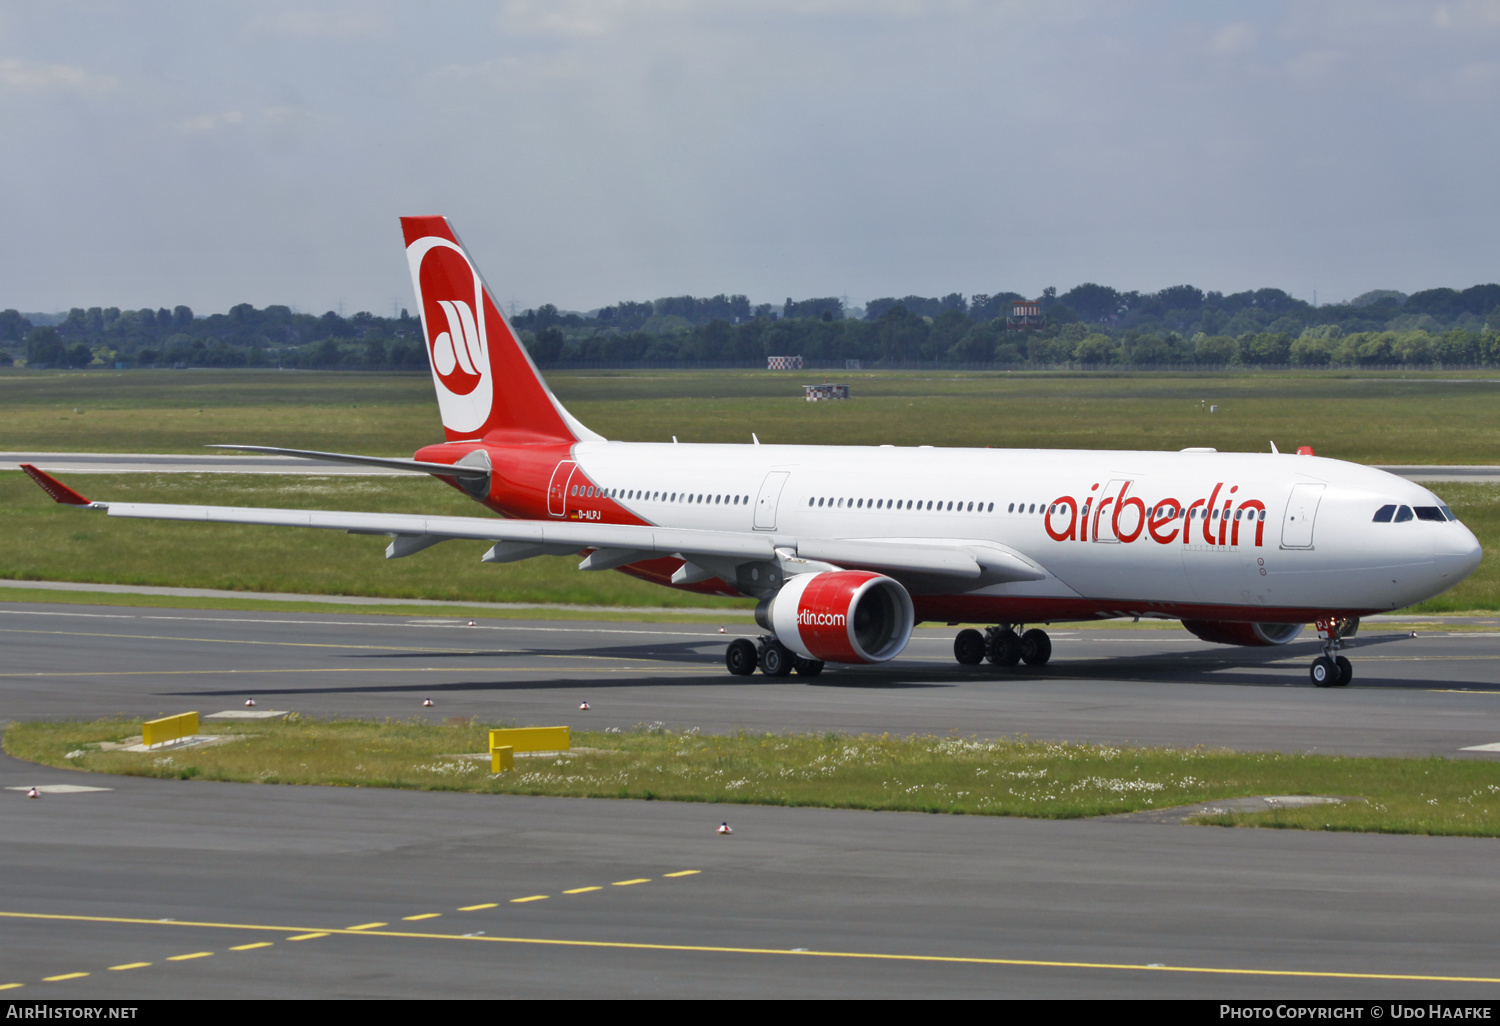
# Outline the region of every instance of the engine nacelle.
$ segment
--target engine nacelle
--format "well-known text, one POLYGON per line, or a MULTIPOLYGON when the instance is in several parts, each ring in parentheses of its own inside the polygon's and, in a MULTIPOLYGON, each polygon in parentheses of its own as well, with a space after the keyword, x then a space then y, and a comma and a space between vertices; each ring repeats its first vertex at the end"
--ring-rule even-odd
POLYGON ((915 624, 913 604, 905 588, 893 579, 873 572, 845 570, 804 574, 791 577, 777 593, 758 608, 755 618, 787 647, 807 659, 850 664, 885 662, 899 654, 908 642, 915 624))
POLYGON ((1293 641, 1302 631, 1305 624, 1230 622, 1182 620, 1183 627, 1199 638, 1208 642, 1244 646, 1259 647, 1283 645, 1293 641))

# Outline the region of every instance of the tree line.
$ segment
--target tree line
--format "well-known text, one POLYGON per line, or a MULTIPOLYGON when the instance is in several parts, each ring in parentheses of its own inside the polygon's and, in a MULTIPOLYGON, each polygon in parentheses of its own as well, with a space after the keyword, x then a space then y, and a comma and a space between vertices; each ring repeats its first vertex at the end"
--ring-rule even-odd
MULTIPOLYGON (((1086 283, 1061 294, 1049 287, 1036 300, 1047 321, 1040 329, 1014 330, 1006 321, 1018 293, 878 298, 852 310, 841 297, 827 297, 754 305, 743 295, 668 297, 648 302, 623 302, 585 314, 546 305, 511 314, 511 322, 539 365, 759 365, 769 355, 800 355, 810 362, 862 361, 867 367, 942 364, 1014 366, 1103 366, 1260 365, 1265 366, 1500 365, 1500 285, 1432 289, 1408 295, 1392 290, 1371 291, 1347 303, 1314 306, 1275 288, 1227 294, 1181 285, 1146 294, 1086 283)), ((15 310, 0 311, 0 364, 23 361, 30 367, 275 367, 419 370, 427 367, 420 322, 404 310, 394 316, 295 313, 288 306, 239 304, 227 313, 198 317, 186 306, 159 309, 75 308, 54 324, 36 324, 15 310)))

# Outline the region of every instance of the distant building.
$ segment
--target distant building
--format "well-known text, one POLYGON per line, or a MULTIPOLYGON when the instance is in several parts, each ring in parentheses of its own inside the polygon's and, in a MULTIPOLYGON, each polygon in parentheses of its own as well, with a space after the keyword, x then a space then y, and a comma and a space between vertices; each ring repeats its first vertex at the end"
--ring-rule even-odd
POLYGON ((806 402, 823 400, 850 399, 849 385, 825 383, 813 385, 804 385, 806 402))
POLYGON ((1040 308, 1040 303, 1036 301, 1015 301, 1012 305, 1011 313, 1007 318, 1006 326, 1008 330, 1023 330, 1041 328, 1045 326, 1046 320, 1040 308))
POLYGON ((768 356, 768 370, 787 370, 803 368, 803 358, 800 354, 795 356, 768 356))

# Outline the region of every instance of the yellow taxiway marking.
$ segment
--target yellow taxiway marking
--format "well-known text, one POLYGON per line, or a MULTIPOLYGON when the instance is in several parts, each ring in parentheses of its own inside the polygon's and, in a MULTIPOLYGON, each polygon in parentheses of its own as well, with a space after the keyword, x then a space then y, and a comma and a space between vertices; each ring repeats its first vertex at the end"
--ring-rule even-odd
POLYGON ((702 872, 698 870, 684 870, 671 873, 664 874, 664 878, 675 878, 698 874, 702 872))
POLYGON ((243 951, 256 949, 270 946, 274 946, 272 942, 255 942, 231 947, 229 950, 234 951, 243 951))
POLYGON ((288 937, 287 941, 301 941, 320 938, 330 935, 326 932, 310 932, 299 935, 288 937))
POLYGON ((433 918, 440 917, 441 913, 426 913, 403 917, 402 917, 404 921, 415 921, 433 918))
POLYGON ((601 890, 602 886, 587 886, 563 891, 562 893, 569 895, 601 890))
POLYGON ((215 953, 207 951, 201 951, 175 956, 169 956, 167 960, 174 961, 181 961, 195 959, 212 956, 215 953))
POLYGON ((373 922, 347 927, 348 930, 356 931, 372 929, 386 926, 388 924, 384 922, 373 922))
POLYGON ((525 903, 535 901, 548 899, 549 895, 534 895, 510 900, 510 903, 525 903))
POLYGON ((627 880, 614 882, 611 886, 627 886, 652 882, 647 878, 638 878, 627 880))
POLYGON ((112 971, 120 971, 146 967, 153 964, 149 962, 136 962, 108 967, 112 971))
POLYGON ((76 972, 73 973, 57 975, 44 978, 44 982, 55 982, 68 980, 85 977, 91 974, 84 972, 76 972))
POLYGON ((23 987, 25 984, 17 983, 9 983, 7 984, 0 984, 0 990, 8 990, 23 987))
POLYGON ((480 904, 457 908, 458 911, 473 911, 491 908, 498 907, 498 903, 484 903, 480 904))
MULTIPOLYGON (((526 945, 571 948, 772 956, 967 965, 1125 971, 1261 977, 1483 983, 1500 985, 1500 977, 1462 976, 1408 973, 1388 973, 1160 965, 964 956, 741 947, 613 941, 423 933, 407 931, 352 931, 345 929, 327 929, 320 934, 401 939, 526 945)), ((307 928, 270 924, 256 924, 75 915, 10 912, 0 911, 0 918, 237 930, 295 933, 307 928)), ((48 982, 89 975, 78 973, 46 978, 48 982)))

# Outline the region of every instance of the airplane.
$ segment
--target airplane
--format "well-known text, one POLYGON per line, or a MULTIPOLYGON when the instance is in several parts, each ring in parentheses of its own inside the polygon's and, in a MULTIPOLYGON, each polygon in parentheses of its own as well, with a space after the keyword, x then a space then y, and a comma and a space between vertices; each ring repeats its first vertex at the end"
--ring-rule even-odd
POLYGON ((501 564, 547 554, 582 554, 581 571, 618 570, 670 588, 758 599, 754 617, 766 635, 730 641, 724 659, 730 674, 818 675, 826 664, 880 664, 901 654, 918 623, 984 624, 957 632, 953 653, 960 665, 1045 666, 1053 646, 1040 624, 1125 617, 1174 619, 1204 641, 1243 646, 1285 645, 1314 621, 1323 645, 1308 674, 1317 687, 1347 686, 1354 670, 1341 650, 1363 616, 1410 606, 1455 586, 1480 564, 1479 541, 1429 489, 1389 473, 1312 454, 1248 453, 905 447, 883 445, 679 444, 610 441, 588 429, 563 407, 546 384, 446 217, 400 219, 446 440, 419 449, 411 460, 239 444, 219 448, 426 473, 460 490, 498 516, 465 517, 92 501, 31 465, 24 470, 58 502, 129 518, 310 527, 390 537, 386 558, 405 558, 446 540, 471 539, 493 543, 481 560, 501 564))

